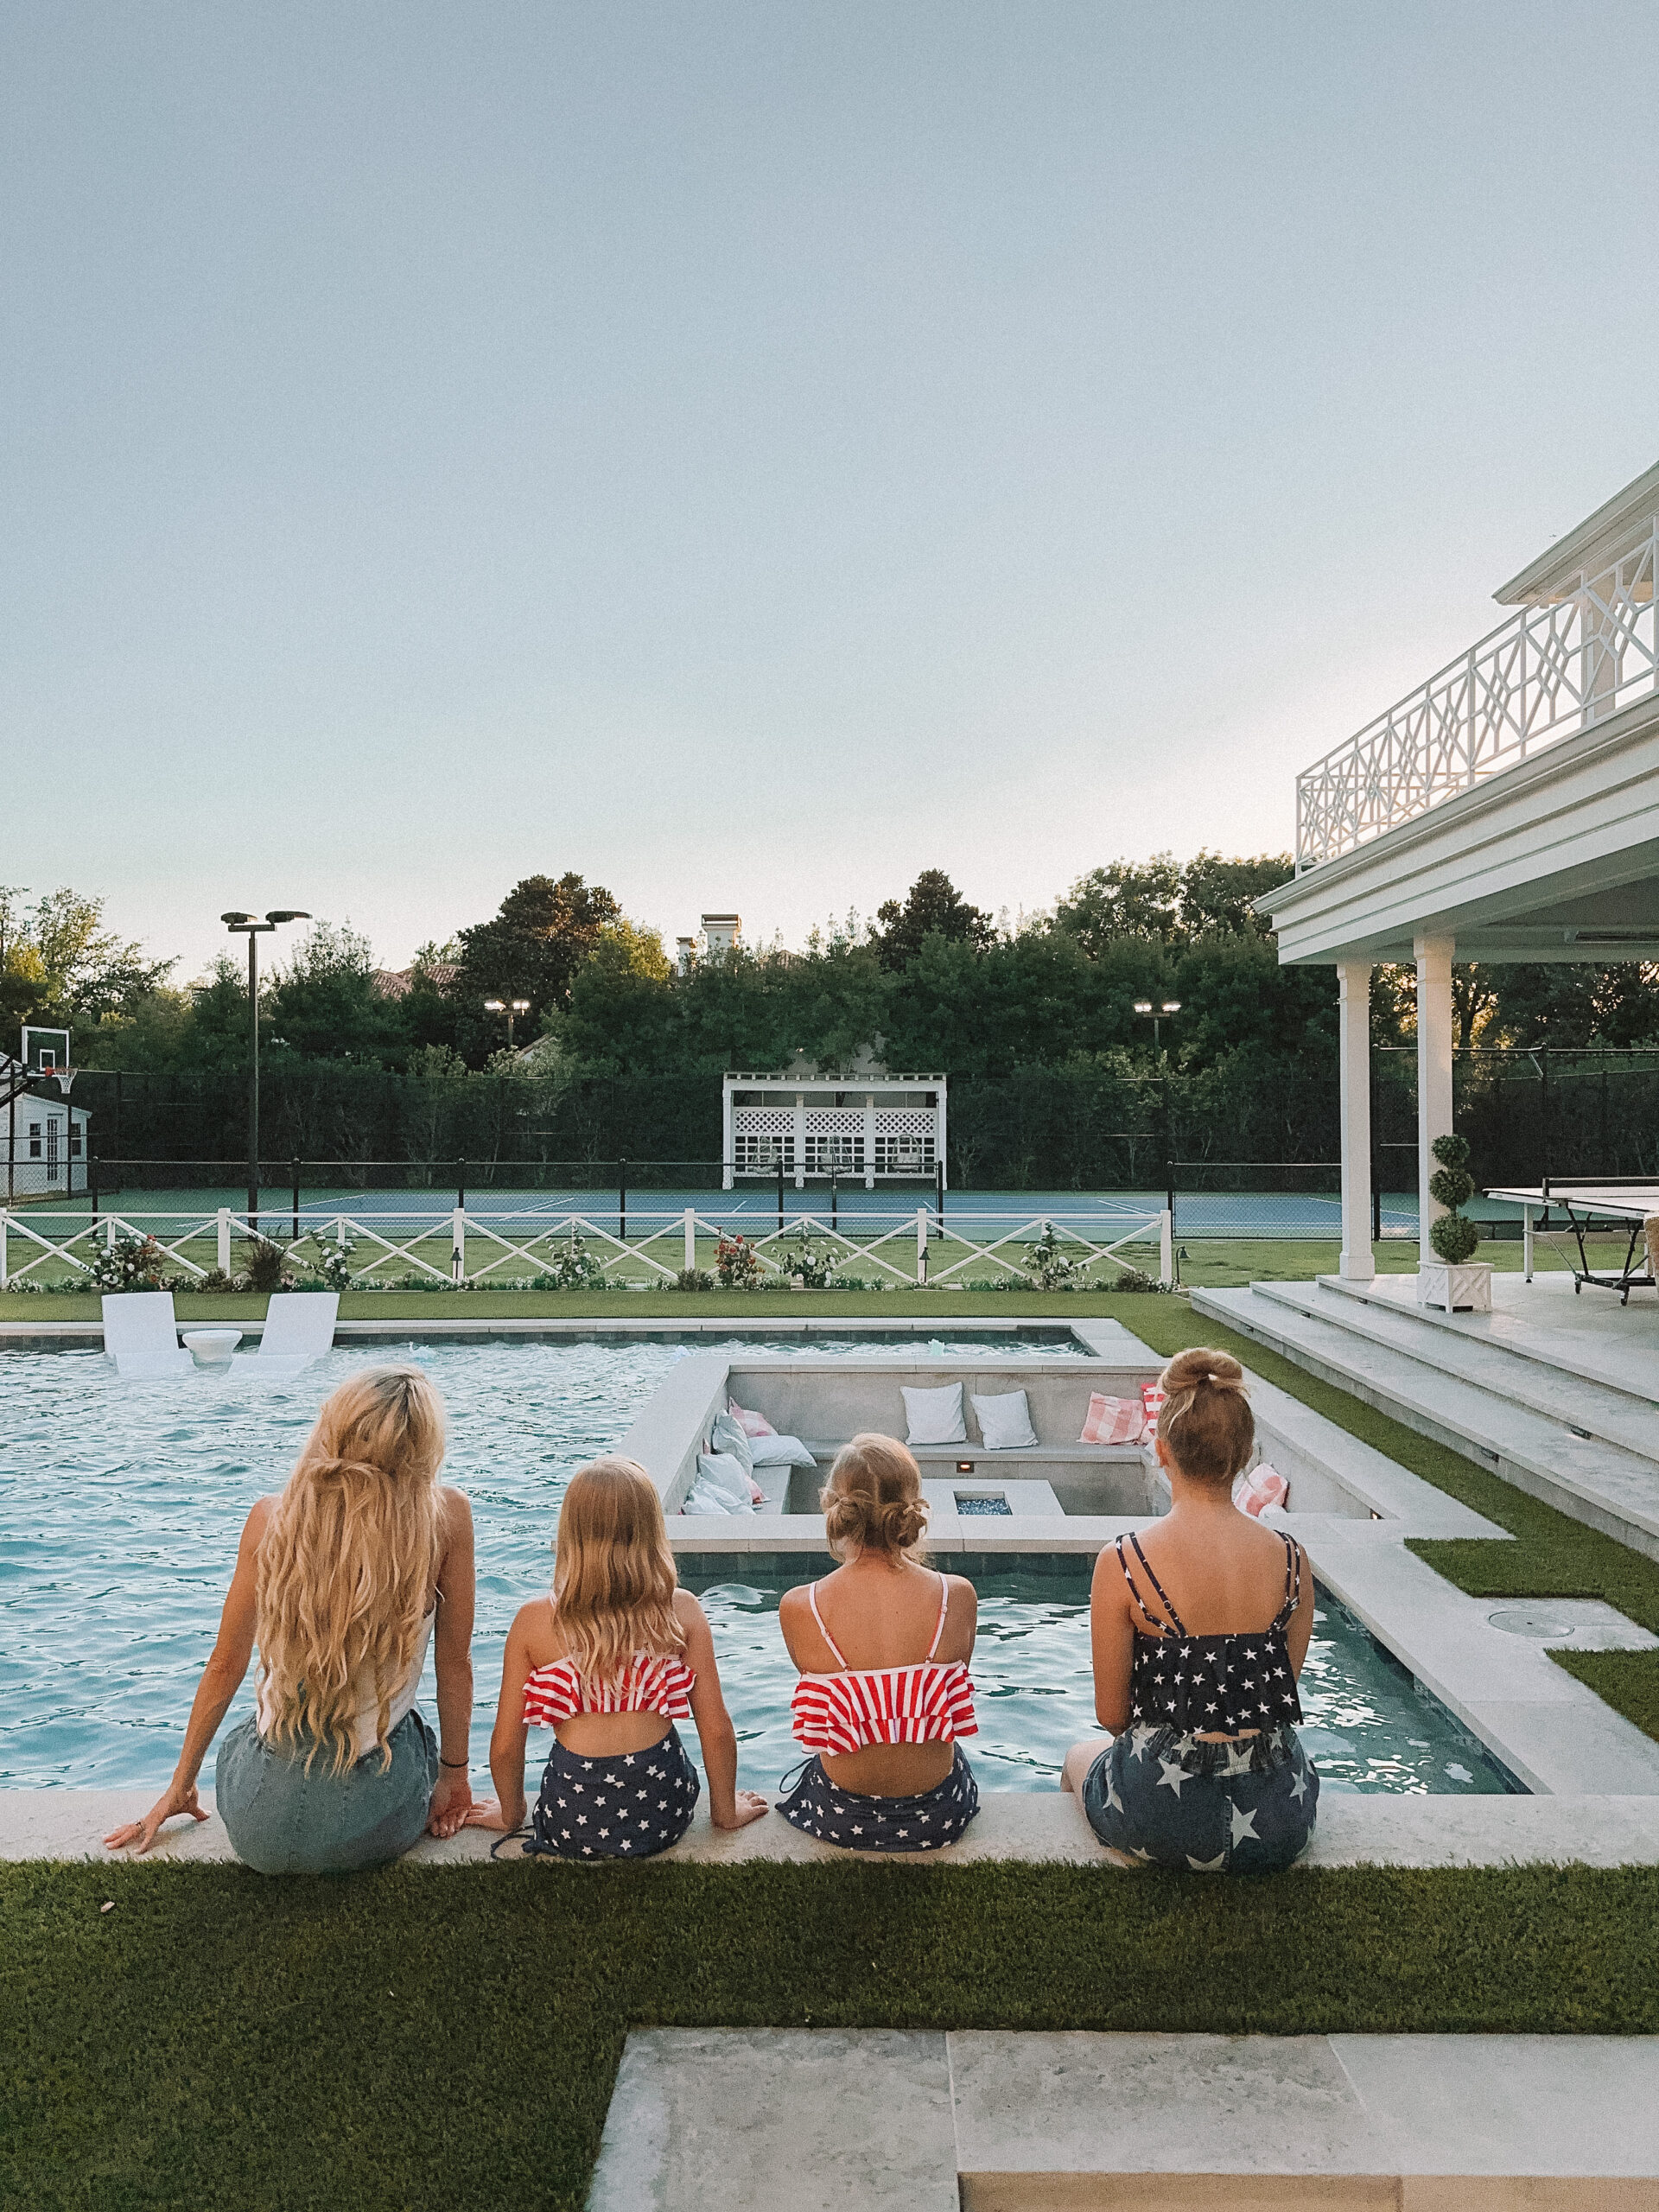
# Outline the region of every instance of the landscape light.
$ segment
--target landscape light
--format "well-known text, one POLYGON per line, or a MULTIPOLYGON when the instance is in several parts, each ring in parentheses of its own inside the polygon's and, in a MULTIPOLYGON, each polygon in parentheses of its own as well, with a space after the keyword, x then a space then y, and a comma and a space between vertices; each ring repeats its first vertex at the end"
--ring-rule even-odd
POLYGON ((1138 1001, 1134 1003, 1134 1009, 1138 1014, 1149 1015, 1154 1012, 1152 1002, 1148 1001, 1138 1001))
POLYGON ((1180 1009, 1181 1002, 1173 1001, 1166 1001, 1162 1003, 1161 1012, 1166 1014, 1172 1014, 1180 1009))

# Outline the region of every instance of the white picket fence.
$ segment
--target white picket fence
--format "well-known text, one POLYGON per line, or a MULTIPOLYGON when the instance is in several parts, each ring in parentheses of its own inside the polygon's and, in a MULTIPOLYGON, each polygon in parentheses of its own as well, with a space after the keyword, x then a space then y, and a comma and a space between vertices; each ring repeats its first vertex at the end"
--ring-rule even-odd
MULTIPOLYGON (((401 1262, 406 1272, 455 1286, 480 1286, 554 1270, 578 1243, 609 1280, 622 1281, 621 1269, 644 1270, 645 1282, 667 1283, 699 1266, 698 1250, 731 1230, 691 1208, 669 1213, 630 1208, 624 1236, 588 1214, 485 1214, 458 1206, 438 1211, 306 1218, 300 1243, 315 1247, 331 1242, 351 1251, 353 1277, 374 1278, 401 1262), (666 1243, 672 1260, 658 1255, 666 1243)), ((1010 1226, 1007 1216, 953 1215, 944 1225, 925 1207, 910 1215, 853 1217, 856 1236, 817 1216, 804 1216, 748 1241, 761 1274, 787 1278, 797 1270, 803 1238, 840 1274, 855 1274, 891 1287, 970 1282, 989 1265, 1024 1275, 1029 1252, 1051 1230, 1078 1278, 1103 1287, 1140 1263, 1123 1251, 1158 1236, 1160 1280, 1173 1281, 1173 1221, 1167 1210, 1057 1220, 1046 1215, 1010 1226), (960 1255, 933 1257, 939 1245, 960 1255)), ((54 1261, 90 1279, 96 1253, 124 1236, 154 1237, 169 1269, 200 1280, 215 1268, 229 1275, 236 1243, 270 1231, 270 1215, 257 1232, 245 1215, 224 1207, 213 1215, 137 1212, 74 1217, 75 1226, 46 1234, 51 1216, 0 1209, 0 1290, 35 1280, 54 1261), (15 1265, 18 1243, 29 1256, 15 1265), (214 1258, 202 1256, 210 1239, 214 1258)))

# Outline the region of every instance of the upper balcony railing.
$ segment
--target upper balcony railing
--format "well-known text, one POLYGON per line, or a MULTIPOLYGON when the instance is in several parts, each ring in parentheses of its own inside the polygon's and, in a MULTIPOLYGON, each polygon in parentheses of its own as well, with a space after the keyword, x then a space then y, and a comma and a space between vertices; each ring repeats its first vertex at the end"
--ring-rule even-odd
POLYGON ((1611 567, 1581 577, 1575 592, 1549 604, 1523 607, 1485 638, 1299 776, 1297 785, 1297 874, 1347 852, 1549 745, 1604 720, 1659 683, 1659 633, 1656 632, 1655 582, 1659 517, 1643 538, 1611 567))

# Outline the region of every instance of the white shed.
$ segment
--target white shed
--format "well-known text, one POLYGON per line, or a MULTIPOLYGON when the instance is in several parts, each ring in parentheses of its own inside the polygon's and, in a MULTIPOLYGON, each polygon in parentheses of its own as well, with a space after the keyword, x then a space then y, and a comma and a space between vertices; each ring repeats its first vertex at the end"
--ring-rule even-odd
POLYGON ((809 1180, 861 1180, 872 1191, 878 1181, 935 1180, 945 1188, 947 1078, 943 1073, 893 1073, 866 1063, 844 1071, 826 1071, 802 1059, 784 1071, 728 1071, 722 1084, 723 1188, 730 1190, 738 1177, 776 1177, 780 1170, 799 1190, 809 1180))
POLYGON ((32 1077, 18 1062, 0 1054, 0 1159, 3 1163, 3 1201, 60 1193, 69 1195, 86 1191, 89 1113, 53 1094, 53 1077, 32 1077), (21 1076, 29 1087, 15 1088, 21 1076))

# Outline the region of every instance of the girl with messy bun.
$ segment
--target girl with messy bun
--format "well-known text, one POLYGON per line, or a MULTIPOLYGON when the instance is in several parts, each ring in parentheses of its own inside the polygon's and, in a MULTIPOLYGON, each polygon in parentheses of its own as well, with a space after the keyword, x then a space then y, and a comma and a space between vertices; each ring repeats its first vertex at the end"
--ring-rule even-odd
POLYGON ((821 1498, 829 1548, 841 1564, 821 1582, 787 1592, 780 1605, 780 1625, 800 1676, 791 1703, 792 1732, 810 1757, 783 1785, 782 1815, 804 1831, 851 1849, 907 1852, 933 1850, 958 1838, 978 1808, 977 1788, 958 1738, 977 1732, 969 1669, 976 1628, 976 1595, 969 1581, 929 1569, 923 1558, 927 1513, 918 1465, 907 1448, 890 1437, 865 1433, 839 1452, 821 1498))
POLYGON ((1180 1353, 1164 1371, 1155 1450, 1171 1484, 1172 1507, 1164 1517, 1101 1551, 1090 1597, 1096 1717, 1111 1735, 1074 1745, 1064 1764, 1061 1787, 1076 1792, 1100 1840, 1138 1859, 1205 1872, 1271 1871, 1291 1864, 1313 1833, 1319 1779, 1295 1732, 1302 1715, 1296 1686, 1313 1624, 1314 1591, 1311 1567, 1295 1538, 1236 1509, 1231 1487, 1253 1452, 1255 1431, 1242 1367, 1227 1353, 1202 1347, 1180 1353))

